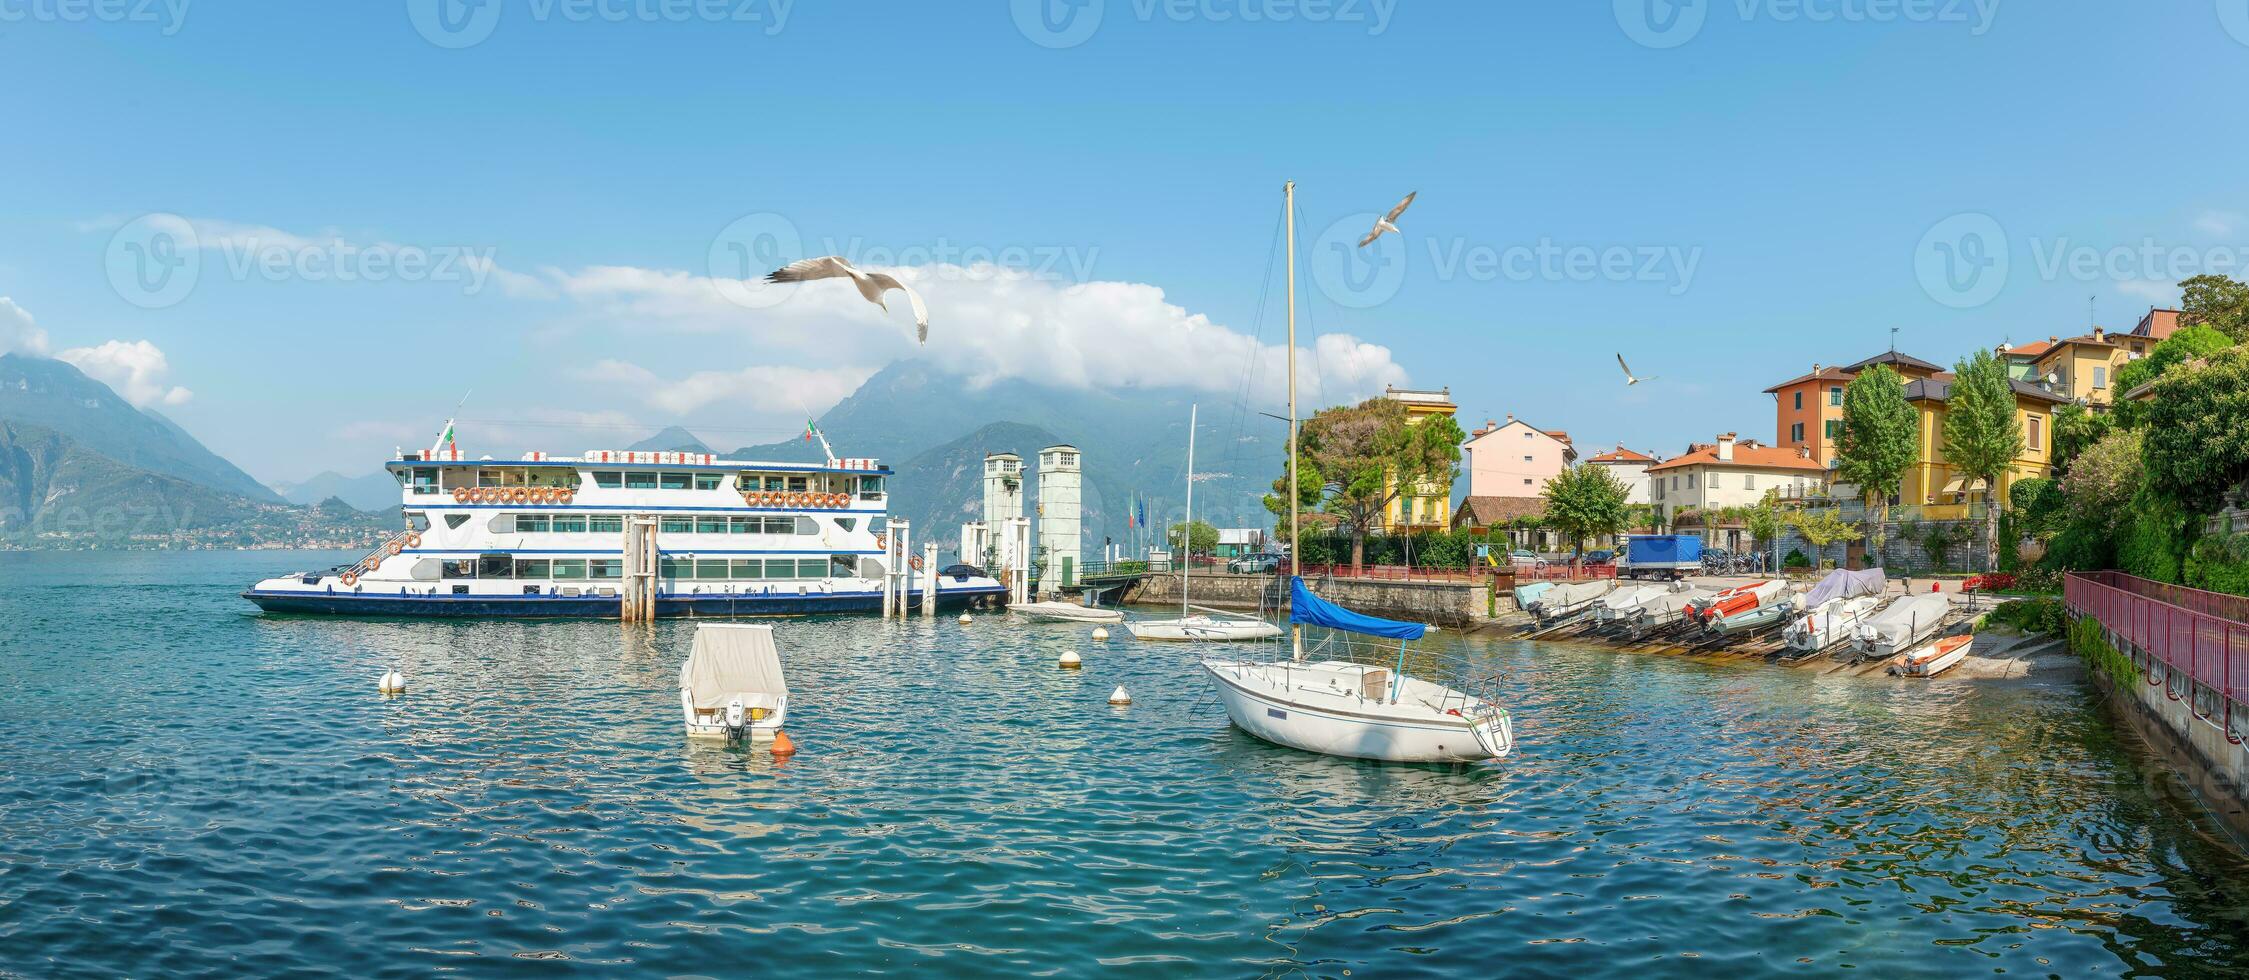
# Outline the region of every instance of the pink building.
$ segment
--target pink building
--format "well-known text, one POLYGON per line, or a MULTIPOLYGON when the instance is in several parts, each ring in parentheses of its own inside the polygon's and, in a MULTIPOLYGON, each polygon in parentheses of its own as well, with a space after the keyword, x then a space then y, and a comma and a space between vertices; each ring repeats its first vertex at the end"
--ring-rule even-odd
POLYGON ((1542 430, 1509 415, 1503 424, 1487 420, 1485 426, 1475 430, 1464 447, 1463 467, 1469 475, 1469 497, 1533 498, 1542 496, 1545 484, 1577 461, 1577 454, 1565 430, 1542 430))

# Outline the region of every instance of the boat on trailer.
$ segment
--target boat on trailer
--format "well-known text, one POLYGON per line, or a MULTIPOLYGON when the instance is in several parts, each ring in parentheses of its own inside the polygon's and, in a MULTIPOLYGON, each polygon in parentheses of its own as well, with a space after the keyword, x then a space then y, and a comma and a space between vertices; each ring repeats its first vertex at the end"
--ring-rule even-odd
MULTIPOLYGON (((399 453, 385 468, 399 482, 405 527, 352 564, 263 579, 241 595, 267 612, 368 616, 621 618, 630 592, 645 597, 652 615, 712 617, 877 612, 882 606, 888 539, 889 469, 876 460, 828 457, 822 464, 727 460, 708 453, 590 450, 574 458, 532 452, 510 461, 468 458, 447 438, 433 448, 399 453)), ((982 573, 947 575, 913 568, 906 598, 911 605, 935 589, 940 610, 1005 602, 1006 586, 982 573)))
POLYGON ((697 626, 691 650, 680 671, 680 697, 687 735, 692 738, 720 738, 732 740, 767 740, 783 727, 787 717, 789 695, 771 626, 733 623, 704 623, 697 626))
POLYGON ((1506 757, 1514 748, 1511 716, 1487 697, 1405 674, 1405 663, 1430 664, 1430 656, 1410 654, 1407 645, 1421 638, 1429 627, 1354 613, 1314 595, 1300 578, 1291 578, 1291 624, 1326 630, 1298 657, 1273 661, 1203 660, 1233 725, 1263 740, 1298 749, 1343 757, 1406 763, 1464 763, 1506 757))

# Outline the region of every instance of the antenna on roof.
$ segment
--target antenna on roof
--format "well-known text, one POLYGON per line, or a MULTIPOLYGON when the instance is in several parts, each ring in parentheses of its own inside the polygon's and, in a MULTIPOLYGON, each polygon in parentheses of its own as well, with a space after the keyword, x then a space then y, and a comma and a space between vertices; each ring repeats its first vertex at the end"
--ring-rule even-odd
POLYGON ((2091 330, 2097 325, 2097 294, 2088 297, 2088 329, 2091 330))
POLYGON ((1897 346, 1896 342, 1898 333, 1900 328, 1893 326, 1890 330, 1891 337, 1890 352, 1894 354, 1897 350, 1897 346))

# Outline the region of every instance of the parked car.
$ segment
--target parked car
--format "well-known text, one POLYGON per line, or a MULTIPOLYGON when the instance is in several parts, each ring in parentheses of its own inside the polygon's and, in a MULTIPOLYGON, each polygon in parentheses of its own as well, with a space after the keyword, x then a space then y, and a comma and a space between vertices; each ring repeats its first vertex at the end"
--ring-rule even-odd
POLYGON ((1282 555, 1271 552, 1260 552, 1235 557, 1227 563, 1227 571, 1239 573, 1270 573, 1276 571, 1283 563, 1285 559, 1282 555))
POLYGON ((1615 561, 1615 551, 1607 549, 1598 549, 1586 552, 1583 556, 1583 562, 1590 564, 1608 564, 1615 561))
POLYGON ((1521 565, 1529 565, 1533 567, 1544 567, 1548 562, 1534 552, 1526 549, 1518 549, 1511 552, 1509 556, 1512 564, 1521 565))

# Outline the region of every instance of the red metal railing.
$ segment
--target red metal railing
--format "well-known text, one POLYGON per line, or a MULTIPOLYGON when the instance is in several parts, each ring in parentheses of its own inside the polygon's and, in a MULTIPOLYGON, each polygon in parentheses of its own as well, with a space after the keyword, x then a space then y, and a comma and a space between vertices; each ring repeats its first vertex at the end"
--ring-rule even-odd
POLYGON ((2233 701, 2249 705, 2249 623, 2205 610, 2245 608, 2239 597, 2168 585, 2115 572, 2071 573, 2064 581, 2064 603, 2072 612, 2089 616, 2171 668, 2221 693, 2233 701))

